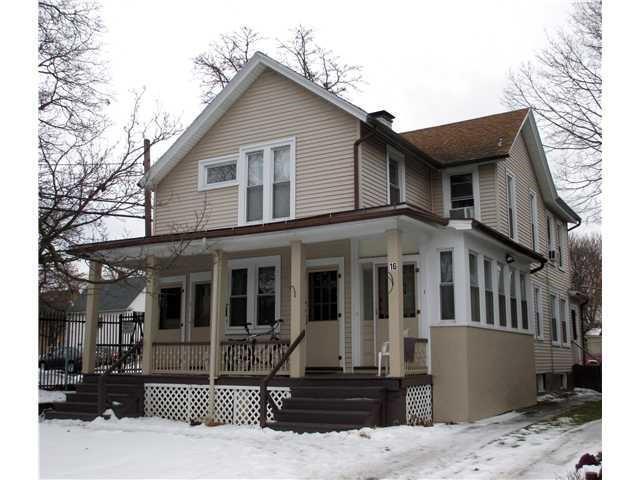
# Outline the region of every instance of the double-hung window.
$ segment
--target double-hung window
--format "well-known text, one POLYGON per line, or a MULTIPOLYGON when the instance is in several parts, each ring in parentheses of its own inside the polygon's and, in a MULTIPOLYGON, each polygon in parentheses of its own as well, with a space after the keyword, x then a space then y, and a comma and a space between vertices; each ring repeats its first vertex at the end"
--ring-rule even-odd
POLYGON ((518 274, 516 270, 510 268, 510 308, 511 326, 514 330, 518 328, 518 306, 517 301, 516 282, 518 274))
POLYGON ((471 316, 471 320, 474 322, 480 322, 480 295, 478 275, 478 258, 476 254, 469 252, 469 276, 470 282, 471 316))
POLYGON ((529 195, 529 203, 530 225, 530 229, 532 250, 537 251, 538 247, 538 219, 537 198, 536 193, 530 190, 529 195))
POLYGON ((548 255, 550 261, 555 262, 556 251, 554 229, 553 227, 554 225, 550 215, 547 214, 546 218, 547 236, 547 244, 549 252, 548 255))
POLYGON ((387 173, 388 195, 388 204, 395 205, 405 202, 405 195, 404 188, 405 184, 404 159, 403 155, 390 147, 387 147, 387 173))
POLYGON ((244 331, 245 324, 254 331, 266 328, 279 317, 280 265, 279 257, 261 257, 263 258, 233 260, 229 262, 229 296, 227 314, 227 326, 229 331, 234 332, 244 331))
POLYGON ((237 155, 229 155, 231 156, 220 157, 202 160, 199 162, 198 181, 198 188, 200 191, 237 185, 237 155))
POLYGON ((440 302, 441 320, 451 320, 455 319, 454 283, 453 268, 453 251, 440 251, 440 302))
POLYGON ((537 286, 534 289, 534 299, 533 297, 534 305, 535 327, 535 332, 536 338, 541 339, 543 338, 543 330, 541 310, 540 299, 540 290, 537 286))
POLYGON ((516 206, 516 184, 515 177, 508 172, 506 177, 507 197, 507 218, 509 237, 514 240, 517 236, 517 229, 516 206))
POLYGON ((450 187, 450 195, 451 209, 449 213, 449 217, 456 219, 473 218, 474 216, 473 173, 467 173, 465 174, 452 175, 449 177, 450 187))
POLYGON ((559 311, 561 330, 561 334, 562 344, 567 345, 569 342, 568 330, 567 325, 567 303, 565 299, 560 299, 559 307, 559 311))
POLYGON ((552 332, 552 344, 559 344, 559 338, 558 315, 558 301, 556 295, 550 295, 551 322, 552 332))
POLYGON ((522 325, 522 329, 529 330, 528 308, 527 295, 527 288, 526 277, 525 273, 520 272, 520 290, 521 300, 520 298, 521 305, 522 325))
POLYGON ((486 319, 486 323, 492 325, 494 324, 494 308, 493 277, 493 263, 491 260, 484 258, 484 275, 485 301, 486 319))
POLYGON ((294 214, 295 190, 294 174, 295 170, 295 144, 293 139, 289 139, 259 146, 241 148, 241 163, 239 171, 240 185, 239 218, 239 224, 256 223, 263 223, 292 218, 294 214))
POLYGON ((506 308, 505 285, 505 280, 506 268, 504 264, 498 263, 498 296, 499 318, 499 324, 502 328, 507 326, 506 308))

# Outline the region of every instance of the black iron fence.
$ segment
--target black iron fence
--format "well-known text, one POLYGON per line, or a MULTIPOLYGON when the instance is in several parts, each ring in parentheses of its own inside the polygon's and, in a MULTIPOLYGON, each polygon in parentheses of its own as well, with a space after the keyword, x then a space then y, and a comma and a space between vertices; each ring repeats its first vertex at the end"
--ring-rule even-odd
MULTIPOLYGON (((82 363, 85 329, 85 313, 41 312, 39 319, 38 373, 39 389, 69 389, 82 381, 82 363)), ((142 339, 144 313, 136 312, 115 312, 113 313, 100 313, 98 318, 96 346, 96 359, 95 368, 96 372, 104 371, 114 364, 134 345, 142 339)), ((114 373, 142 373, 142 349, 127 358, 114 373)))

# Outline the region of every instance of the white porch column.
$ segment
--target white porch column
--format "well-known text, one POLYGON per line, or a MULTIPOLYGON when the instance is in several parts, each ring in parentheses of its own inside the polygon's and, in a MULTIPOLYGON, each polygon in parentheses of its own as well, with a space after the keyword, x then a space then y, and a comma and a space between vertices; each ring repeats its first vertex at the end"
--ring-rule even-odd
POLYGON ((142 369, 145 375, 151 374, 153 369, 153 345, 156 332, 158 328, 159 310, 159 288, 158 283, 157 260, 154 256, 147 256, 146 261, 145 313, 144 326, 142 369))
POLYGON ((210 383, 212 387, 215 380, 220 374, 220 341, 222 341, 224 320, 224 308, 225 302, 223 292, 223 284, 226 273, 226 262, 223 250, 215 250, 212 255, 211 301, 210 306, 210 363, 209 367, 210 377, 210 383))
POLYGON ((101 281, 102 264, 91 260, 89 272, 89 282, 87 287, 86 304, 86 312, 83 349, 82 366, 82 373, 85 374, 93 373, 95 368, 97 331, 98 315, 98 306, 100 286, 97 282, 101 281))
MULTIPOLYGON (((304 246, 301 241, 296 240, 291 242, 290 250, 291 256, 290 262, 291 274, 291 284, 290 289, 291 301, 290 309, 291 313, 290 317, 290 341, 293 342, 305 327, 305 303, 306 287, 305 264, 305 257, 304 246)), ((295 378, 304 377, 306 366, 306 337, 292 353, 289 360, 289 371, 290 377, 295 378)))
POLYGON ((388 304, 389 314, 388 322, 390 349, 389 348, 390 357, 389 361, 390 367, 390 376, 395 377, 403 377, 405 372, 404 349, 403 293, 402 274, 402 252, 401 235, 399 229, 385 231, 389 280, 388 304))

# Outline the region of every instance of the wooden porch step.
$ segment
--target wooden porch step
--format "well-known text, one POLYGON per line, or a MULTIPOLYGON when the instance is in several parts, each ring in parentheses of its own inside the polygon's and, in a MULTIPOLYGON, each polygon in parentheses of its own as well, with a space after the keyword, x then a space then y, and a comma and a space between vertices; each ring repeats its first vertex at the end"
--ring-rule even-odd
POLYGON ((294 398, 287 398, 283 400, 283 408, 287 409, 316 410, 322 409, 348 411, 369 411, 380 408, 381 404, 381 399, 363 398, 358 398, 354 399, 346 398, 316 398, 296 397, 294 398))
POLYGON ((274 422, 267 425, 267 428, 280 431, 290 431, 296 433, 323 433, 337 431, 356 430, 362 428, 362 425, 317 423, 307 422, 274 422))
POLYGON ((387 390, 383 387, 361 386, 291 386, 292 398, 328 398, 351 399, 383 399, 387 390))
MULTIPOLYGON (((45 419, 72 419, 86 421, 92 421, 99 416, 95 413, 80 412, 74 411, 47 410, 45 413, 45 419)), ((107 419, 110 418, 110 415, 103 415, 103 418, 107 419)))
POLYGON ((97 401, 91 402, 83 402, 74 401, 70 402, 61 402, 55 406, 55 410, 59 412, 71 412, 92 413, 96 416, 97 408, 97 401))
MULTIPOLYGON (((70 393, 66 394, 67 399, 67 403, 76 402, 91 402, 96 403, 98 395, 97 390, 94 392, 80 392, 70 393)), ((128 393, 107 392, 107 399, 111 401, 122 401, 129 397, 128 393)))
POLYGON ((370 410, 353 410, 345 411, 327 410, 283 409, 275 413, 274 417, 276 421, 286 423, 296 422, 297 423, 322 423, 330 425, 341 425, 345 424, 349 425, 372 426, 374 413, 370 410))

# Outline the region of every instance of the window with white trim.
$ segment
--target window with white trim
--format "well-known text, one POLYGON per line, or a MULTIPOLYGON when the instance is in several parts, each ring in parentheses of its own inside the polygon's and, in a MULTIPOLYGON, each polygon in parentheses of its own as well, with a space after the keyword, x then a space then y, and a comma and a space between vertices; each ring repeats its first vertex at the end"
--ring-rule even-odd
POLYGON ((198 181, 198 189, 202 191, 211 189, 220 188, 237 185, 237 155, 229 155, 231 156, 220 157, 202 160, 199 162, 198 181))
POLYGON ((530 224, 530 229, 532 250, 537 251, 538 249, 538 217, 537 200, 537 196, 534 191, 530 190, 529 195, 529 202, 530 224))
POLYGON ((455 319, 454 282, 453 263, 453 250, 440 251, 440 304, 441 320, 451 320, 455 319))
POLYGON ((293 138, 258 146, 241 147, 241 161, 239 171, 240 186, 239 193, 239 224, 263 223, 293 218, 294 214, 295 194, 295 143, 293 138))
POLYGON ((474 204, 473 175, 471 172, 462 174, 450 175, 449 179, 451 208, 449 212, 450 218, 459 219, 474 218, 474 204))
POLYGON ((555 242, 554 227, 554 223, 551 218, 551 217, 548 213, 546 217, 547 235, 548 257, 551 262, 555 262, 556 255, 555 248, 556 250, 555 242))
POLYGON ((568 330, 567 321, 567 303, 565 299, 560 299, 559 307, 559 311, 561 330, 561 335, 562 343, 566 346, 569 342, 568 330))
POLYGON ((405 179, 404 156, 400 153, 390 147, 387 147, 387 186, 388 204, 395 205, 405 202, 405 179))
POLYGON ((497 264, 498 280, 498 291, 499 323, 500 327, 506 327, 507 325, 506 307, 505 286, 505 277, 507 270, 504 264, 499 263, 497 264))
POLYGON ((524 330, 529 330, 528 304, 527 295, 527 278, 525 273, 521 271, 520 276, 520 300, 521 306, 522 328, 524 330))
POLYGON ((480 322, 480 295, 478 273, 478 256, 470 251, 468 256, 469 264, 469 272, 471 308, 471 320, 474 322, 480 322))
POLYGON ((280 257, 261 257, 263 258, 243 259, 229 261, 229 294, 227 314, 227 332, 245 332, 245 324, 253 331, 267 329, 279 316, 280 280, 280 257))
POLYGON ((552 333, 552 343, 558 345, 559 343, 559 336, 558 313, 558 300, 556 296, 552 294, 550 297, 551 321, 552 333))
POLYGON ((534 305, 535 327, 535 334, 537 339, 543 339, 543 334, 544 336, 543 329, 542 320, 541 305, 540 301, 541 299, 540 294, 540 290, 537 286, 534 289, 534 299, 533 297, 534 305))
POLYGON ((578 332, 577 315, 577 311, 575 307, 571 307, 571 319, 572 337, 574 341, 578 341, 578 332))
POLYGON ((517 235, 516 199, 516 184, 515 177, 508 172, 506 176, 507 198, 507 220, 509 236, 512 239, 516 239, 517 235))
POLYGON ((516 329, 518 328, 518 314, 517 293, 516 289, 517 277, 517 271, 514 269, 510 269, 510 310, 511 324, 511 328, 516 329))
POLYGON ((489 259, 485 258, 484 261, 484 279, 485 297, 486 323, 490 325, 494 325, 494 303, 493 280, 493 261, 489 259))

